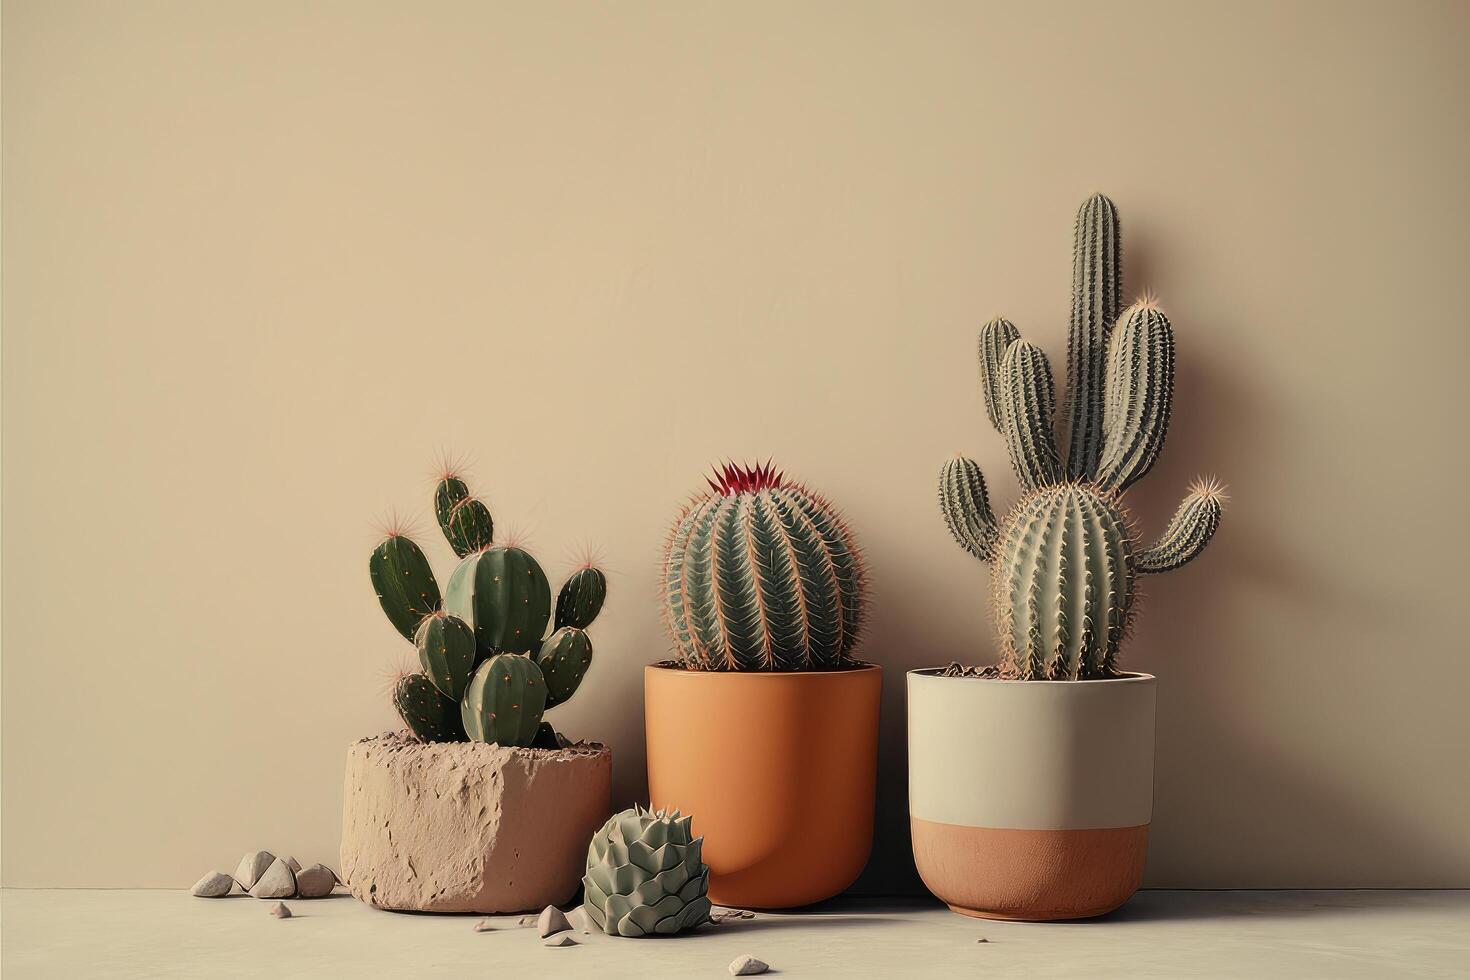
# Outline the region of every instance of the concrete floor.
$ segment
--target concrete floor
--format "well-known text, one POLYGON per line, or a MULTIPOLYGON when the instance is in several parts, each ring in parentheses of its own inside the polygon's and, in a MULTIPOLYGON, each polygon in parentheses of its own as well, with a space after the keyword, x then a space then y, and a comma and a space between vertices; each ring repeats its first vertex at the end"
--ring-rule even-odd
POLYGON ((5 890, 0 897, 0 969, 6 980, 37 978, 392 977, 496 976, 534 978, 725 977, 729 961, 747 951, 767 961, 776 976, 863 978, 1087 977, 1357 978, 1470 976, 1470 891, 1143 892, 1110 917, 1086 922, 1039 924, 987 922, 960 917, 929 901, 850 899, 798 914, 766 914, 669 939, 628 940, 575 933, 580 946, 544 949, 533 929, 516 927, 517 916, 497 918, 494 932, 473 932, 477 918, 390 913, 370 909, 341 892, 329 899, 289 901, 296 917, 280 921, 266 914, 270 904, 243 896, 208 901, 164 890, 5 890))

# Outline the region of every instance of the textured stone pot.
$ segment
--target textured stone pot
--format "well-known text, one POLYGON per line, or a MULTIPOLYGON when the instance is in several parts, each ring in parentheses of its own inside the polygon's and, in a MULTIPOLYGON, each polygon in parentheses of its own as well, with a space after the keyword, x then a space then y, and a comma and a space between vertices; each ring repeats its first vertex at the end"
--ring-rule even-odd
POLYGON ((1152 802, 1156 678, 1138 673, 1099 681, 1058 682, 942 677, 933 669, 908 673, 909 789, 912 840, 917 867, 927 887, 956 912, 987 918, 1030 920, 1081 918, 1104 914, 1122 905, 1138 887, 1143 870, 1152 802))
POLYGON ((800 672, 703 672, 652 665, 645 670, 645 705, 650 798, 654 808, 677 809, 693 816, 693 831, 704 837, 703 858, 710 868, 709 897, 713 903, 748 908, 790 908, 817 902, 840 893, 855 880, 868 859, 872 841, 881 668, 869 664, 853 670, 800 672))
POLYGON ((368 904, 388 909, 446 912, 500 913, 533 910, 566 903, 579 888, 590 839, 610 814, 611 750, 593 743, 558 750, 510 748, 476 742, 423 744, 404 731, 365 739, 349 747, 346 771, 341 856, 342 877, 354 895, 368 904))

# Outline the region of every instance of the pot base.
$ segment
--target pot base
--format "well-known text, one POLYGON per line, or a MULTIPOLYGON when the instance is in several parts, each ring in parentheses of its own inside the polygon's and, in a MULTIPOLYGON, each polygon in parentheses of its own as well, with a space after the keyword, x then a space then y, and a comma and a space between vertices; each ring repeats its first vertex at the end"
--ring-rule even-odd
POLYGON ((968 827, 913 818, 911 822, 915 859, 925 885, 956 913, 973 917, 1017 921, 1040 921, 1090 918, 1106 914, 1121 906, 1139 888, 1146 854, 1148 826, 1081 830, 1027 830, 968 827))

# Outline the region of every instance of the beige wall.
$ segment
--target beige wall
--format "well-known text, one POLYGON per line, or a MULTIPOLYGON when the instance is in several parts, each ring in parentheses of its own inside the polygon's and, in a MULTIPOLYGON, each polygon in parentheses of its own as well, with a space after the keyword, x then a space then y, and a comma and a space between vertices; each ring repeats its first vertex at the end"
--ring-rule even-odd
POLYGON ((1235 503, 1205 560, 1154 580, 1127 664, 1161 676, 1153 885, 1470 885, 1465 565, 1466 270, 1470 265, 1469 5, 1361 3, 1098 4, 30 2, 4 6, 3 687, 3 874, 6 885, 181 885, 257 846, 335 862, 344 745, 393 723, 383 675, 411 653, 378 613, 364 569, 376 518, 394 507, 429 521, 430 470, 441 447, 465 452, 502 525, 522 528, 554 577, 586 541, 603 551, 613 586, 587 687, 554 720, 615 747, 619 799, 642 793, 641 666, 665 654, 651 583, 667 520, 712 460, 770 455, 844 504, 870 555, 875 599, 868 656, 887 665, 882 837, 867 888, 909 884, 903 810, 902 671, 915 666, 992 655, 985 572, 950 543, 932 501, 936 467, 957 448, 982 459, 1002 502, 1015 496, 999 437, 984 427, 970 351, 979 322, 1002 310, 1061 362, 1073 208, 1093 189, 1112 194, 1124 215, 1128 288, 1161 291, 1180 334, 1180 394, 1168 453, 1132 503, 1151 533, 1197 471, 1219 472, 1235 503))

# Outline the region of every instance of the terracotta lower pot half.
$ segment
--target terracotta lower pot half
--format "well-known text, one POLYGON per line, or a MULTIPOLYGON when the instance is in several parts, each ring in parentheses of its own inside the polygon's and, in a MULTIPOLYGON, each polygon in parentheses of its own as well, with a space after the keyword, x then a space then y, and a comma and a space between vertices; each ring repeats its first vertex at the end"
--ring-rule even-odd
POLYGON ((911 831, 916 864, 926 886, 956 912, 979 917, 1035 921, 1093 917, 1117 909, 1137 890, 1143 875, 1152 805, 1155 678, 1137 673, 1103 681, 1031 682, 939 677, 935 671, 912 671, 908 676, 908 698, 911 831))
POLYGON ((349 747, 344 792, 341 873, 352 894, 370 905, 387 909, 439 912, 503 913, 536 910, 569 902, 580 886, 590 840, 610 813, 611 752, 592 742, 558 750, 505 747, 476 742, 422 743, 404 731, 365 739, 349 747))
POLYGON ((839 894, 853 882, 866 864, 872 845, 881 669, 869 664, 852 670, 792 673, 699 672, 661 666, 648 667, 644 673, 649 788, 652 806, 693 815, 693 831, 704 838, 703 858, 711 870, 709 897, 716 904, 752 908, 790 908, 811 904, 839 894))

